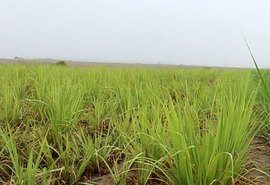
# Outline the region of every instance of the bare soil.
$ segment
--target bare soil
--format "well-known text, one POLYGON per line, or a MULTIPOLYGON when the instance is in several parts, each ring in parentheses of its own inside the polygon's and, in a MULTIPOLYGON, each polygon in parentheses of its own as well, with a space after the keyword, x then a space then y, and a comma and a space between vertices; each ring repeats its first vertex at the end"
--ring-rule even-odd
POLYGON ((253 185, 270 185, 270 144, 265 137, 261 136, 258 136, 254 138, 253 142, 252 147, 249 153, 249 159, 250 163, 247 165, 244 173, 240 183, 235 183, 238 185, 248 185, 246 184, 253 185))

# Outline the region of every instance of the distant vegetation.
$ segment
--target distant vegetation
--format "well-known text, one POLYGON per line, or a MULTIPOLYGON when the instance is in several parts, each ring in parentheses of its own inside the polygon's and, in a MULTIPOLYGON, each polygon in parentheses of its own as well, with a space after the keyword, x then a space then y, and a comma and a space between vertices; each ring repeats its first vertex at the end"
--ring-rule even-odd
POLYGON ((56 61, 56 65, 61 66, 66 66, 66 62, 62 60, 61 60, 57 62, 56 61))
MULTIPOLYGON (((265 106, 259 106, 264 103, 262 94, 257 94, 258 82, 250 70, 195 69, 167 68, 112 68, 106 67, 74 68, 40 65, 25 66, 21 65, 1 65, 0 82, 1 86, 0 93, 0 179, 3 184, 92 184, 96 183, 105 184, 155 184, 186 185, 235 184, 245 180, 245 167, 248 162, 248 154, 253 139, 261 125, 265 106)), ((65 61, 59 61, 56 65, 65 65, 65 61)))

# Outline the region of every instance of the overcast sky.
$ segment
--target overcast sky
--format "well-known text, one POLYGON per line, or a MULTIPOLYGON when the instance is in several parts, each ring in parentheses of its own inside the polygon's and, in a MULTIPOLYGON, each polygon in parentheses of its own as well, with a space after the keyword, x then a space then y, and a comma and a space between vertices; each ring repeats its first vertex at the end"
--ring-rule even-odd
POLYGON ((27 58, 57 58, 90 61, 120 62, 159 63, 196 65, 253 67, 253 65, 243 39, 241 32, 245 34, 260 66, 265 67, 270 67, 270 2, 265 0, 137 0, 0 0, 0 58, 13 58, 17 56, 27 58))

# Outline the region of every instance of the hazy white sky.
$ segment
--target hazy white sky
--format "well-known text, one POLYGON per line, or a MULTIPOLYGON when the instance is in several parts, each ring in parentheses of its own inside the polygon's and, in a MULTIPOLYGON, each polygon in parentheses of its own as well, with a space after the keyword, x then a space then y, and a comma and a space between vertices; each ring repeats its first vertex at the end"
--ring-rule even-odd
POLYGON ((0 58, 12 58, 16 56, 27 58, 57 58, 89 61, 159 63, 198 65, 233 66, 252 67, 253 65, 241 34, 242 30, 248 39, 251 47, 260 66, 270 67, 270 0, 264 0, 135 0, 0 0, 0 58))

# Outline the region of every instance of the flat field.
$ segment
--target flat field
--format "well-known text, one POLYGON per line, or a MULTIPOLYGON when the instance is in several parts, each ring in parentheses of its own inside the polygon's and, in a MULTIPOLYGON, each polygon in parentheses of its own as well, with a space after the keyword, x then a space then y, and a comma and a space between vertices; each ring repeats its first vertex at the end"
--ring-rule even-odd
POLYGON ((1 64, 0 70, 0 180, 2 184, 132 184, 200 185, 233 184, 267 184, 269 159, 266 152, 260 156, 260 152, 254 147, 267 147, 268 137, 268 116, 267 101, 264 94, 261 90, 260 82, 255 71, 239 69, 174 68, 112 67, 91 66, 87 67, 73 67, 50 65, 1 64))

